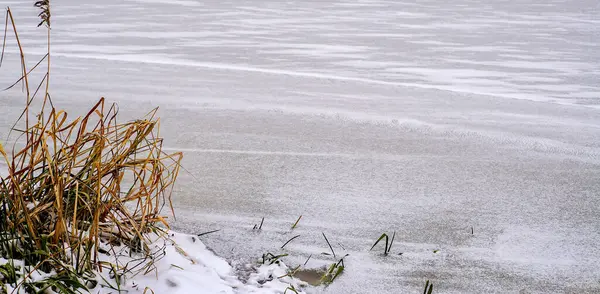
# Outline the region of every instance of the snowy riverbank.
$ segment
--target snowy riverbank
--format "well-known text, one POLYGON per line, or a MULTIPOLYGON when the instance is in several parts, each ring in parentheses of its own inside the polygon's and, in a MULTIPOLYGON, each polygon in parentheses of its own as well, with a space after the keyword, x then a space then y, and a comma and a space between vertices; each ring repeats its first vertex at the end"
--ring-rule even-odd
MULTIPOLYGON (((164 238, 153 234, 149 249, 155 254, 154 264, 143 259, 142 255, 131 252, 127 246, 109 246, 104 242, 100 248, 99 261, 113 264, 123 268, 133 268, 122 277, 115 277, 112 271, 106 268, 101 271, 95 271, 96 277, 85 283, 91 293, 106 294, 121 290, 129 294, 144 293, 172 293, 237 294, 256 293, 271 294, 288 292, 295 293, 288 289, 295 289, 298 293, 302 293, 301 289, 308 284, 297 279, 287 276, 289 268, 282 262, 267 263, 261 263, 258 258, 256 264, 248 264, 247 280, 241 281, 237 274, 225 259, 217 256, 204 245, 197 236, 168 231, 164 238)), ((24 266, 22 261, 11 261, 1 258, 0 267, 6 264, 13 264, 17 271, 18 278, 16 285, 4 284, 9 293, 27 293, 22 285, 25 277, 27 282, 36 282, 50 277, 53 273, 45 273, 38 271, 28 274, 31 268, 24 266), (18 288, 17 292, 12 291, 18 288)))

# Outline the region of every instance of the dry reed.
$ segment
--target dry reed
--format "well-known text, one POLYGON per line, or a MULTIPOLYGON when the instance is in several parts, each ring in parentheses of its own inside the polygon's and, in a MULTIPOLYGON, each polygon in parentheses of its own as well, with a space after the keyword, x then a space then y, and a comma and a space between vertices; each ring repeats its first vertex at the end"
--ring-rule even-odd
MULTIPOLYGON (((104 267, 115 267, 98 261, 99 243, 122 244, 143 255, 149 255, 146 234, 168 225, 160 210, 166 205, 171 208, 171 190, 179 171, 182 153, 168 154, 162 151, 163 142, 159 135, 160 122, 155 108, 143 119, 122 123, 117 120, 118 109, 101 98, 84 116, 70 119, 65 111, 56 108, 48 92, 50 72, 49 63, 46 73, 34 92, 30 91, 29 75, 42 61, 50 59, 50 50, 33 69, 28 70, 12 13, 7 9, 4 41, 2 47, 2 60, 6 43, 7 26, 11 25, 20 55, 22 75, 18 82, 22 82, 26 98, 22 114, 15 124, 24 127, 19 130, 13 128, 25 142, 21 147, 15 144, 10 151, 0 144, 0 158, 8 167, 8 175, 0 180, 0 254, 7 259, 24 261, 25 265, 46 272, 56 271, 58 277, 67 277, 65 282, 51 280, 46 284, 56 289, 79 287, 77 280, 104 267), (46 89, 43 97, 38 98, 35 110, 32 105, 38 91, 45 83, 46 89)), ((48 1, 40 1, 35 4, 42 9, 40 25, 46 24, 50 41, 50 13, 48 1)))

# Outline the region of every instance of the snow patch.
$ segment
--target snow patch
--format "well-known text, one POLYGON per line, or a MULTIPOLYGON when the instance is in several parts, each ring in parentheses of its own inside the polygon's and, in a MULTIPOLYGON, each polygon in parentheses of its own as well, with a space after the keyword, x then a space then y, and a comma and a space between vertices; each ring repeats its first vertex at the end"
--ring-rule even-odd
MULTIPOLYGON (((144 255, 133 252, 128 246, 110 246, 100 243, 99 261, 117 265, 121 269, 128 268, 124 276, 116 280, 112 271, 105 267, 100 271, 96 271, 94 279, 97 283, 89 289, 90 293, 106 294, 118 291, 131 294, 154 293, 164 293, 177 294, 181 293, 230 294, 263 293, 261 294, 282 293, 289 287, 295 289, 299 294, 307 284, 297 279, 287 276, 289 269, 283 262, 269 265, 264 264, 256 267, 246 283, 242 282, 235 274, 233 269, 228 262, 212 253, 196 236, 167 231, 165 235, 149 234, 150 243, 149 248, 154 254, 154 264, 144 259, 144 255)), ((9 260, 0 258, 0 266, 10 263, 20 277, 17 281, 18 288, 14 288, 15 284, 5 284, 9 293, 26 293, 22 282, 24 277, 28 283, 42 281, 56 274, 42 272, 24 264, 22 260, 9 260)), ((56 293, 48 288, 45 293, 56 293)))
MULTIPOLYGON (((131 293, 144 293, 145 289, 150 288, 156 293, 197 293, 201 288, 203 293, 281 293, 291 286, 298 290, 306 284, 298 280, 286 276, 288 269, 283 263, 268 265, 262 265, 256 268, 256 272, 251 274, 250 279, 245 283, 239 280, 231 266, 223 259, 217 256, 212 252, 195 236, 169 231, 167 238, 155 238, 152 243, 153 249, 163 249, 164 257, 154 263, 155 269, 146 274, 140 274, 136 276, 126 277, 124 288, 131 293)), ((114 262, 114 257, 103 255, 105 260, 114 262)), ((110 291, 104 292, 99 293, 109 293, 110 291)))

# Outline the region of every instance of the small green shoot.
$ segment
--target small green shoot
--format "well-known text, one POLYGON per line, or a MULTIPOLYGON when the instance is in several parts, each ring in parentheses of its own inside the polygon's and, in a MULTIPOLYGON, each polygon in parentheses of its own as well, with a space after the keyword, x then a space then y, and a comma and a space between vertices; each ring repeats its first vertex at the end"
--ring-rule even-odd
POLYGON ((387 256, 391 250, 395 237, 396 233, 394 232, 390 242, 388 235, 385 233, 382 234, 374 244, 371 248, 370 250, 373 250, 376 245, 381 241, 384 239, 385 239, 385 243, 384 254, 385 255, 387 256))
POLYGON ((281 250, 282 249, 289 243, 293 240, 301 236, 299 235, 297 235, 293 237, 286 242, 281 246, 281 250))
POLYGON ((287 294, 289 290, 292 293, 299 294, 299 293, 295 288, 293 285, 291 285, 285 289, 284 294, 287 294))
POLYGON ((292 230, 296 228, 298 224, 302 217, 302 215, 300 215, 296 221, 292 226, 291 228, 292 230))
POLYGON ((344 258, 348 256, 348 254, 345 255, 345 256, 341 258, 338 262, 331 264, 328 269, 322 277, 321 279, 321 283, 328 285, 332 283, 336 278, 342 274, 345 268, 344 262, 344 258))
POLYGON ((433 283, 430 283, 429 279, 428 281, 427 279, 425 286, 423 294, 431 294, 433 290, 433 283))
POLYGON ((3 278, 3 283, 7 284, 16 285, 16 283, 20 275, 12 264, 10 262, 0 266, 0 274, 2 274, 3 278))

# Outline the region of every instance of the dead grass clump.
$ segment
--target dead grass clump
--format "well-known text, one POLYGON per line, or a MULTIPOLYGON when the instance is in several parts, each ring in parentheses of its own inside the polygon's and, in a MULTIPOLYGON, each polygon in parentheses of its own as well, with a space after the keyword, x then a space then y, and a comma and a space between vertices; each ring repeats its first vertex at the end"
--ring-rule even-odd
MULTIPOLYGON (((117 121, 118 108, 114 105, 107 106, 103 97, 84 116, 70 119, 65 111, 55 108, 48 92, 49 68, 37 89, 46 84, 45 96, 39 98, 40 109, 34 110, 31 105, 38 91, 30 93, 28 75, 25 59, 11 13, 8 8, 6 24, 11 23, 21 57, 22 73, 21 79, 26 95, 24 110, 13 129, 25 143, 8 150, 0 144, 0 158, 8 167, 8 176, 0 179, 0 255, 6 259, 23 261, 25 266, 48 273, 57 273, 43 285, 28 284, 24 287, 37 291, 47 286, 57 290, 81 288, 77 283, 80 278, 105 267, 114 270, 116 266, 98 262, 99 242, 127 245, 134 251, 146 256, 150 255, 145 234, 167 224, 160 211, 166 204, 172 209, 170 199, 172 186, 178 174, 182 153, 168 154, 162 151, 163 143, 158 131, 160 123, 155 109, 142 119, 123 123, 117 121)), ((48 13, 41 15, 49 30, 50 20, 48 1, 40 1, 39 5, 48 13)), ((6 280, 15 270, 13 265, 13 270, 0 268, 5 283, 16 283, 16 279, 6 280)), ((51 56, 49 52, 35 67, 51 56)))

